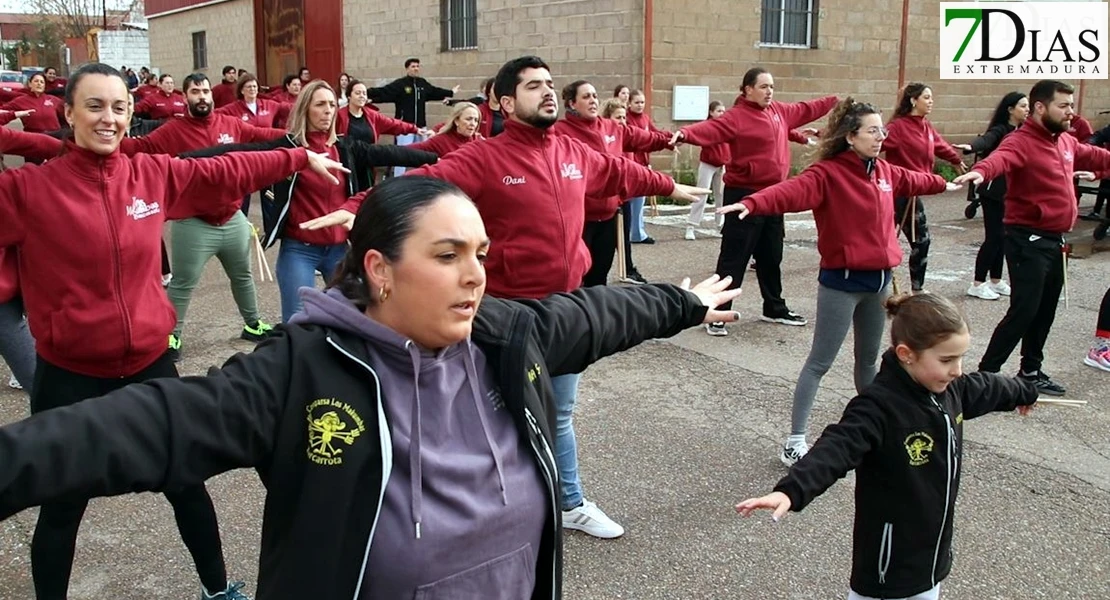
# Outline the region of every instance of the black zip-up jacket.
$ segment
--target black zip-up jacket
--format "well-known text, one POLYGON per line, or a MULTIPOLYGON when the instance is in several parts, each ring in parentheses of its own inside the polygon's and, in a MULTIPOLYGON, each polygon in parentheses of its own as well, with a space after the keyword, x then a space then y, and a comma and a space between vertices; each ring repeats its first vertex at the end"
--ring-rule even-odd
MULTIPOLYGON (((977 161, 985 158, 998 147, 1004 137, 1017 128, 1007 122, 996 125, 990 128, 983 134, 972 140, 969 144, 971 148, 970 152, 976 155, 977 161)), ((1003 175, 975 187, 980 198, 1000 202, 1004 200, 1007 184, 1006 176, 1003 175)))
POLYGON ((850 470, 856 469, 855 512, 851 588, 861 595, 878 598, 905 598, 928 590, 947 577, 952 565, 951 547, 953 514, 960 478, 963 421, 991 412, 1013 410, 1016 406, 1034 404, 1038 394, 1033 386, 1012 378, 984 372, 970 373, 955 379, 941 395, 933 394, 912 379, 892 351, 885 352, 876 380, 848 404, 839 422, 828 427, 813 447, 774 488, 791 498, 791 511, 800 511, 850 470))
MULTIPOLYGON (((400 146, 372 144, 339 135, 336 144, 339 161, 351 172, 347 179, 347 196, 353 196, 360 192, 355 174, 358 169, 386 166, 416 167, 436 163, 439 157, 433 153, 400 146)), ((269 248, 282 237, 288 218, 290 200, 294 192, 299 173, 294 174, 274 184, 261 194, 264 234, 260 241, 264 248, 269 248)), ((267 142, 220 145, 184 154, 182 158, 208 157, 234 151, 262 151, 280 148, 295 148, 299 146, 290 134, 267 142)))
MULTIPOLYGON (((256 468, 267 490, 262 528, 257 600, 358 600, 361 587, 375 584, 363 574, 391 465, 390 423, 365 340, 354 334, 316 326, 285 326, 249 355, 238 354, 206 377, 155 380, 126 387, 106 396, 44 412, 0 429, 0 519, 48 501, 180 489, 236 468, 256 468), (321 466, 308 458, 310 437, 305 410, 318 399, 329 399, 348 425, 366 428, 344 451, 342 465, 321 466)), ((530 450, 549 495, 547 521, 538 555, 534 600, 556 600, 561 597, 562 545, 558 478, 553 456, 554 407, 550 377, 579 372, 600 359, 656 337, 669 337, 702 321, 707 310, 693 294, 666 284, 626 288, 594 287, 537 300, 508 301, 484 297, 470 338, 483 352, 521 438, 530 450)))
POLYGON ((369 88, 368 95, 372 102, 377 104, 386 103, 395 103, 395 118, 402 120, 420 127, 426 127, 426 118, 425 103, 431 101, 440 101, 453 97, 454 92, 449 89, 440 88, 432 85, 424 78, 406 76, 397 79, 384 86, 369 88))

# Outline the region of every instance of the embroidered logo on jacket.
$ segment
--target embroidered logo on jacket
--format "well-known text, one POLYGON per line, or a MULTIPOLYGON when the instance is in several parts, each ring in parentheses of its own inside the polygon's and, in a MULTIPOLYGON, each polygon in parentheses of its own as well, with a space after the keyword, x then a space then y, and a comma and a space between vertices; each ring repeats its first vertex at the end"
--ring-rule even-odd
POLYGON ((892 187, 889 182, 882 178, 878 178, 876 185, 881 192, 892 192, 892 187))
POLYGON ((140 220, 160 212, 160 207, 158 201, 148 204, 142 199, 137 197, 133 197, 131 206, 128 206, 126 210, 128 216, 131 216, 135 221, 140 220))
POLYGON ((561 168, 561 174, 563 178, 574 180, 578 180, 583 178, 583 175, 575 163, 562 163, 561 168))
POLYGON ((244 122, 249 121, 249 115, 245 114, 240 118, 244 121, 244 122))
POLYGON ((604 138, 604 143, 607 145, 612 143, 616 141, 616 139, 617 139, 615 135, 605 135, 604 138))
POLYGON ((521 185, 526 184, 526 180, 525 176, 517 177, 512 177, 511 175, 507 175, 503 178, 503 182, 505 186, 517 185, 521 185))
POLYGON ((528 369, 527 374, 528 379, 530 383, 534 382, 539 376, 542 371, 541 366, 537 363, 535 363, 532 368, 528 369))
POLYGON ((235 143, 234 137, 227 133, 221 133, 216 140, 216 144, 231 144, 235 143))
POLYGON ((926 433, 922 432, 916 432, 911 434, 905 439, 904 444, 909 457, 909 464, 912 466, 922 466, 929 462, 929 454, 934 450, 934 441, 932 437, 926 433))
POLYGON ((365 430, 365 425, 362 419, 348 403, 332 398, 316 399, 307 406, 308 440, 307 457, 311 462, 324 466, 337 466, 342 464, 343 445, 351 446, 365 430))
POLYGON ((1062 152, 1062 157, 1064 162, 1068 163, 1073 162, 1073 153, 1070 151, 1066 150, 1062 152))

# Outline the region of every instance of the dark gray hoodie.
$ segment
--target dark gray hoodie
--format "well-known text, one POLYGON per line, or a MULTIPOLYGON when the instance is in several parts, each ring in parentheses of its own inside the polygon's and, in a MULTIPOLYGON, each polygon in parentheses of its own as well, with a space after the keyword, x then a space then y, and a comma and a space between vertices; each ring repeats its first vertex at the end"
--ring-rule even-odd
POLYGON ((393 459, 386 489, 367 561, 362 600, 391 600, 414 598, 425 600, 528 600, 533 591, 538 550, 549 509, 546 490, 537 466, 501 399, 484 354, 468 340, 433 353, 365 315, 337 290, 320 291, 304 288, 300 292, 304 310, 291 323, 316 324, 354 333, 366 340, 372 366, 380 377, 382 397, 389 422, 393 459))

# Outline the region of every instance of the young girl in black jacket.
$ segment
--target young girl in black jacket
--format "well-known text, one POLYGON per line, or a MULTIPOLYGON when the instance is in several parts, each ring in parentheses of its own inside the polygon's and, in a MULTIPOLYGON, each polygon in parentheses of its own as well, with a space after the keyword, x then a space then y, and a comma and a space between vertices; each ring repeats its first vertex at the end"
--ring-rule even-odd
POLYGON ((856 510, 849 600, 937 600, 940 583, 950 572, 953 513, 960 479, 963 422, 990 412, 1016 410, 1026 415, 1037 398, 1036 388, 1017 379, 984 372, 962 375, 961 361, 969 346, 969 330, 963 318, 949 299, 926 293, 887 299, 887 312, 892 315, 891 348, 883 356, 881 369, 873 384, 848 404, 839 423, 829 426, 815 445, 765 497, 744 500, 735 509, 745 517, 757 509, 771 509, 776 521, 790 510, 799 511, 851 470, 856 469, 856 510))

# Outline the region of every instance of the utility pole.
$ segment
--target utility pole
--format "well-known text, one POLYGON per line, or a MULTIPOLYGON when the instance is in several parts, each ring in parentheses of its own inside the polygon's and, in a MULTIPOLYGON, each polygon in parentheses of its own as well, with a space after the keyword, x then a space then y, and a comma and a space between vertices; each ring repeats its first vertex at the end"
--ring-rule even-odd
POLYGON ((108 27, 107 9, 106 4, 107 0, 102 0, 102 29, 107 31, 108 27))

